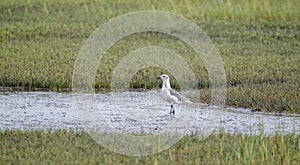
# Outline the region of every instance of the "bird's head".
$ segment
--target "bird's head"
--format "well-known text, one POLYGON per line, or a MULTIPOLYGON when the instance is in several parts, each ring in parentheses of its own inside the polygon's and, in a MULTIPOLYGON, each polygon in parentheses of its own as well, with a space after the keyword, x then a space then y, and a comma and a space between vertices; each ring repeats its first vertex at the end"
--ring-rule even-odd
POLYGON ((164 74, 159 77, 156 78, 158 79, 162 79, 163 81, 162 87, 163 89, 166 88, 171 88, 169 80, 169 76, 166 74, 164 74))
POLYGON ((162 79, 164 81, 169 80, 169 76, 166 74, 164 74, 156 78, 158 79, 162 79))

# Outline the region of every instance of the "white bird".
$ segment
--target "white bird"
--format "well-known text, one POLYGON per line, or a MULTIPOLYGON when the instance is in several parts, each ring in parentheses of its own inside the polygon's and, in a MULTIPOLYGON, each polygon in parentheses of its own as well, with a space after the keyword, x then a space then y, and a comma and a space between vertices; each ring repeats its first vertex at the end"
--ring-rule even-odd
POLYGON ((175 110, 174 109, 173 104, 177 104, 181 102, 190 102, 191 104, 191 100, 183 96, 179 93, 171 88, 169 78, 169 76, 165 74, 164 74, 159 77, 156 78, 158 79, 162 79, 163 81, 162 88, 160 93, 163 99, 170 103, 171 104, 170 113, 174 115, 175 114, 175 110))

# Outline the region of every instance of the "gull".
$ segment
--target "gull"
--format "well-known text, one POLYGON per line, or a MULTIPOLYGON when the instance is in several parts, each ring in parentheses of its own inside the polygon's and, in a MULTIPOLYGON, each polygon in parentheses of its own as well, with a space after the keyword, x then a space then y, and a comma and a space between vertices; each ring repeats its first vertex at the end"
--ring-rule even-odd
POLYGON ((162 86, 162 88, 160 94, 164 100, 165 100, 171 104, 170 113, 174 115, 175 113, 174 107, 173 104, 177 104, 181 102, 190 102, 191 104, 191 100, 183 96, 179 93, 171 88, 169 78, 170 77, 166 74, 164 74, 159 77, 157 77, 157 79, 161 79, 163 81, 162 86))

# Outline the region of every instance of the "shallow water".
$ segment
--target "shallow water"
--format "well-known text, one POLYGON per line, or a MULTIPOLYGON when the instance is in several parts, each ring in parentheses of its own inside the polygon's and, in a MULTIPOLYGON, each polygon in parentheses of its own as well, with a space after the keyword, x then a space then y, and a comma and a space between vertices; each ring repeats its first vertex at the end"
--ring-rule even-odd
POLYGON ((249 109, 212 106, 205 104, 195 104, 197 103, 175 105, 176 115, 169 115, 169 105, 158 97, 159 92, 155 90, 144 92, 113 92, 105 94, 72 94, 48 92, 0 92, 0 130, 10 129, 31 130, 49 130, 66 129, 79 130, 83 129, 88 130, 92 130, 96 129, 105 132, 139 133, 174 132, 184 132, 188 133, 199 132, 207 132, 207 133, 223 131, 229 133, 259 134, 263 130, 265 135, 273 135, 277 132, 292 133, 300 134, 300 116, 287 116, 278 114, 264 113, 252 113, 249 109))

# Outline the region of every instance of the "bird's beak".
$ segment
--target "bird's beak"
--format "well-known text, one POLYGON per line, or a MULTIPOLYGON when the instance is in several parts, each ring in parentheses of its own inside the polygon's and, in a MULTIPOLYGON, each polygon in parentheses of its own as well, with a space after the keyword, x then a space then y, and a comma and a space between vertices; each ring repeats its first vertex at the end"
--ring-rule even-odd
POLYGON ((157 77, 157 79, 161 79, 161 77, 157 77))

